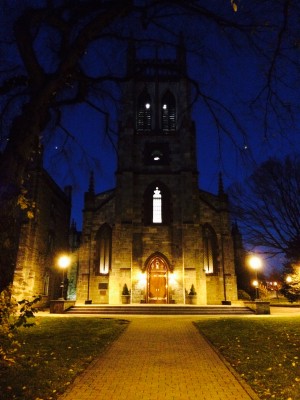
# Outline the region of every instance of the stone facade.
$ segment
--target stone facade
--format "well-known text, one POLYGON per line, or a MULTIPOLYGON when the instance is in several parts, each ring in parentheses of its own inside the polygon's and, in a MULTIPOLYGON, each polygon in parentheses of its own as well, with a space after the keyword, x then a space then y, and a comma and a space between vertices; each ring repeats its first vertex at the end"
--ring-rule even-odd
POLYGON ((18 301, 25 298, 29 298, 34 295, 42 295, 42 300, 41 305, 49 305, 50 300, 60 297, 60 286, 62 278, 62 273, 57 266, 57 257, 61 252, 65 252, 69 250, 68 240, 70 219, 71 201, 71 189, 69 186, 63 192, 43 168, 42 166, 34 166, 30 172, 30 178, 27 184, 28 190, 27 195, 30 202, 34 204, 34 210, 32 218, 25 217, 22 225, 19 243, 16 268, 14 274, 13 285, 14 295, 18 301))
POLYGON ((83 303, 88 300, 94 303, 121 304, 122 287, 126 283, 131 292, 131 303, 167 303, 184 304, 188 293, 193 284, 197 293, 196 304, 219 304, 224 300, 236 301, 237 293, 233 246, 228 208, 228 201, 220 179, 217 195, 199 189, 198 180, 195 127, 191 117, 190 86, 187 78, 184 48, 179 45, 176 60, 137 60, 133 47, 128 50, 128 80, 123 87, 123 107, 120 114, 118 151, 118 165, 116 173, 116 189, 95 195, 93 179, 85 196, 83 219, 82 242, 79 254, 79 265, 77 285, 77 303, 83 303))

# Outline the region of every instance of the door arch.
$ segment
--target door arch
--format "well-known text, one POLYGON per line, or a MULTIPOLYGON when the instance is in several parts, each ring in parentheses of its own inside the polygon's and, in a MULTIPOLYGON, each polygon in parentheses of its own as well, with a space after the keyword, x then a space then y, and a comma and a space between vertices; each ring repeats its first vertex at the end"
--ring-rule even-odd
POLYGON ((156 255, 150 259, 147 265, 147 302, 153 304, 167 304, 169 299, 168 286, 168 277, 169 269, 168 265, 166 261, 163 257, 156 255))

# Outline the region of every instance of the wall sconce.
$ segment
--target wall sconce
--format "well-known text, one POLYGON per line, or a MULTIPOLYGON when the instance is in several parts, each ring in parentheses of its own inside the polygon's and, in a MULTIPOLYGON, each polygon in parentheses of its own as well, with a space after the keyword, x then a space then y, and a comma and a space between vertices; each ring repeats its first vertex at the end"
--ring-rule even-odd
POLYGON ((138 287, 141 289, 145 289, 146 283, 147 283, 147 279, 146 272, 140 272, 138 276, 138 287))

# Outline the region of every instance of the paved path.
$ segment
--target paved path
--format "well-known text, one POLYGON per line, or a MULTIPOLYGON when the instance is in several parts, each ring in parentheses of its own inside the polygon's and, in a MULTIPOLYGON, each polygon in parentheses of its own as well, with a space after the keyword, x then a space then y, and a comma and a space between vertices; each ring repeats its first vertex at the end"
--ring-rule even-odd
POLYGON ((193 400, 197 399, 206 400, 242 400, 259 399, 246 384, 242 385, 234 374, 224 363, 201 335, 192 323, 195 318, 189 317, 172 317, 168 316, 150 317, 141 316, 128 318, 131 322, 125 332, 95 361, 79 376, 75 380, 66 393, 60 397, 60 400, 193 400))

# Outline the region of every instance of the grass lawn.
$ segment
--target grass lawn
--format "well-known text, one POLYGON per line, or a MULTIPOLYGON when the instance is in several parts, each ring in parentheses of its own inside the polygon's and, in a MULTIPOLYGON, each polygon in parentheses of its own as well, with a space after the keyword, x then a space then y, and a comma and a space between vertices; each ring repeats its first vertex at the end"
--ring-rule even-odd
MULTIPOLYGON (((84 318, 76 317, 35 317, 39 324, 35 327, 21 329, 16 338, 23 345, 17 355, 16 363, 12 366, 6 366, 0 365, 0 400, 43 400, 54 399, 65 390, 79 372, 85 369, 90 362, 96 356, 126 328, 128 322, 123 320, 95 317, 84 318)), ((0 333, 0 341, 4 339, 0 333)))
MULTIPOLYGON (((12 366, 6 367, 0 366, 0 400, 45 400, 56 399, 82 370, 110 343, 126 328, 128 321, 110 318, 92 317, 37 317, 40 325, 27 329, 20 329, 17 339, 23 344, 17 356, 17 362, 12 366)), ((262 317, 200 318, 196 323, 199 329, 214 345, 243 378, 247 381, 262 399, 289 400, 300 400, 300 317, 278 317, 260 316, 262 317)))
POLYGON ((300 317, 267 317, 236 318, 214 318, 197 321, 196 326, 220 352, 230 364, 251 386, 261 399, 290 400, 300 400, 300 317))

